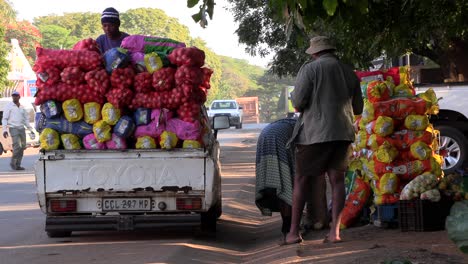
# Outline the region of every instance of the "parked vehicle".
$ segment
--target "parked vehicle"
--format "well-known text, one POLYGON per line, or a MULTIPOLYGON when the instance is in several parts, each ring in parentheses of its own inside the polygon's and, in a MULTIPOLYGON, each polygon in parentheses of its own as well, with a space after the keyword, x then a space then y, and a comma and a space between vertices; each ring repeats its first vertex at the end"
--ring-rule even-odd
POLYGON ((229 117, 230 126, 235 126, 236 129, 241 129, 243 122, 243 108, 234 100, 214 100, 211 104, 208 111, 208 115, 211 123, 213 116, 219 116, 223 115, 229 117))
MULTIPOLYGON (((34 121, 36 110, 36 108, 33 103, 35 98, 29 97, 20 97, 20 102, 25 108, 27 112, 29 117, 29 121, 30 125, 34 128, 35 126, 34 121)), ((12 146, 12 140, 10 135, 6 138, 0 135, 0 155, 8 151, 12 151, 13 147, 12 146)), ((39 135, 36 130, 33 139, 30 133, 26 133, 26 141, 27 147, 39 147, 39 135)), ((8 103, 12 101, 11 96, 6 98, 0 98, 0 121, 3 117, 3 110, 8 103)), ((2 129, 2 125, 0 122, 0 130, 2 129)))
MULTIPOLYGON (((216 136, 218 129, 230 128, 227 116, 215 116, 213 122, 214 131, 208 130, 204 137, 205 146, 203 148, 189 149, 180 148, 171 150, 153 149, 101 150, 64 150, 42 151, 35 167, 35 172, 39 204, 42 211, 46 214, 45 229, 49 237, 59 237, 70 236, 73 231, 100 230, 126 230, 147 229, 162 226, 181 226, 189 224, 200 223, 203 230, 215 230, 217 218, 222 214, 221 185, 221 175, 219 157, 220 148, 216 136)), ((207 123, 207 112, 203 106, 201 114, 207 123)))
POLYGON ((450 173, 463 168, 464 165, 468 160, 468 83, 444 83, 440 84, 424 84, 415 85, 416 92, 419 93, 423 92, 432 87, 439 99, 439 104, 440 110, 438 115, 431 116, 430 120, 436 129, 440 130, 440 153, 444 158, 443 168, 446 173, 450 173))

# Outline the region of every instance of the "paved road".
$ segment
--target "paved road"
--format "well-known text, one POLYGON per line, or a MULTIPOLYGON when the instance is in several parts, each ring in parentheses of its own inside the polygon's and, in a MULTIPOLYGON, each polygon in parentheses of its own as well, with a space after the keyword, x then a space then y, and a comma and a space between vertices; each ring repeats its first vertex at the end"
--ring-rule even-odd
POLYGON ((240 130, 232 129, 221 131, 219 137, 222 146, 221 157, 222 166, 223 214, 218 224, 218 232, 211 236, 201 233, 198 227, 170 229, 160 229, 149 232, 76 232, 69 238, 48 238, 44 231, 44 216, 37 206, 34 187, 33 164, 37 156, 37 150, 28 151, 24 164, 27 170, 21 173, 13 172, 8 167, 9 157, 0 156, 0 264, 27 264, 81 263, 102 264, 197 263, 366 263, 373 264, 393 260, 410 260, 414 263, 468 263, 468 256, 461 254, 452 242, 448 240, 446 231, 430 232, 401 232, 397 229, 381 229, 370 225, 344 230, 343 235, 345 242, 338 244, 321 244, 326 231, 313 232, 306 236, 304 244, 281 247, 277 245, 280 232, 280 220, 277 214, 273 217, 262 217, 254 203, 255 179, 255 155, 256 139, 264 124, 252 126, 246 125, 240 130))
POLYGON ((44 217, 37 204, 35 193, 33 170, 34 163, 38 156, 38 149, 27 150, 23 163, 26 170, 22 172, 11 171, 9 167, 10 154, 2 155, 0 161, 0 264, 17 263, 157 263, 161 262, 176 263, 206 263, 216 259, 223 262, 242 262, 240 253, 246 245, 245 235, 238 235, 239 231, 249 235, 251 224, 258 224, 260 220, 254 218, 259 216, 253 204, 254 162, 256 136, 264 125, 246 125, 242 130, 231 129, 222 131, 218 135, 222 148, 224 214, 219 223, 217 235, 208 237, 200 232, 198 227, 156 230, 151 232, 75 232, 71 238, 48 238, 44 231, 44 217), (249 213, 255 217, 249 218, 249 213), (238 239, 231 239, 237 235, 238 239))

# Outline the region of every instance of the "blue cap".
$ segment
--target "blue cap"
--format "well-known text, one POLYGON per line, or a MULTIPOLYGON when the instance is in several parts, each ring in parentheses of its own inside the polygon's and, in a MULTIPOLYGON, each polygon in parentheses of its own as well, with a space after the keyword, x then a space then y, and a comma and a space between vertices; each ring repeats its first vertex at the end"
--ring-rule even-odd
POLYGON ((20 96, 20 93, 18 91, 14 91, 12 94, 12 96, 20 96))

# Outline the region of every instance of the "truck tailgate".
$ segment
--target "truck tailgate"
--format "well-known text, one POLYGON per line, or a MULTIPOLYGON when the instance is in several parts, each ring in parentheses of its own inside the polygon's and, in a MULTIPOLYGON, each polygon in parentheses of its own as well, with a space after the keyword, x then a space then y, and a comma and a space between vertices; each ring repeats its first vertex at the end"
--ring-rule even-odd
POLYGON ((169 151, 163 150, 133 150, 117 151, 107 150, 103 151, 95 150, 61 150, 45 152, 41 157, 39 162, 42 162, 45 178, 45 193, 64 191, 115 191, 131 191, 145 189, 150 189, 156 191, 171 187, 189 187, 193 190, 204 190, 205 184, 205 165, 207 154, 203 149, 178 149, 169 151))

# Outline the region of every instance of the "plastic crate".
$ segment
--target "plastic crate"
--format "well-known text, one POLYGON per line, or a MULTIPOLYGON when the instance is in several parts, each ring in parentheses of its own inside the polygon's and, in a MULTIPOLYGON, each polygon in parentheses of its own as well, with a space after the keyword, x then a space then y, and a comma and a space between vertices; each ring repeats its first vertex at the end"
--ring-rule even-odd
POLYGON ((445 218, 449 215, 451 206, 453 205, 453 201, 444 199, 438 202, 433 202, 426 200, 415 199, 417 200, 400 200, 398 204, 398 215, 400 230, 403 231, 414 231, 418 232, 427 231, 436 231, 445 229, 445 218))
POLYGON ((389 228, 398 226, 398 204, 389 204, 385 205, 380 205, 376 207, 376 211, 373 218, 373 223, 375 226, 389 228))

